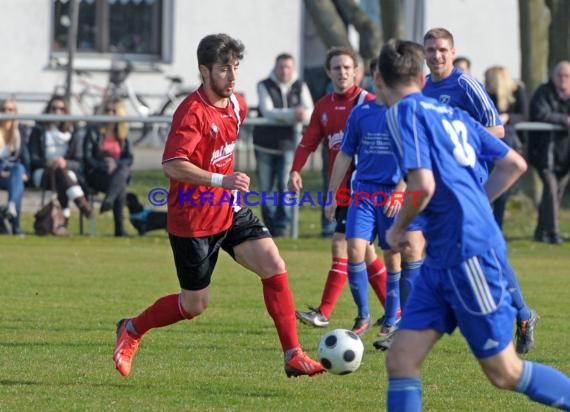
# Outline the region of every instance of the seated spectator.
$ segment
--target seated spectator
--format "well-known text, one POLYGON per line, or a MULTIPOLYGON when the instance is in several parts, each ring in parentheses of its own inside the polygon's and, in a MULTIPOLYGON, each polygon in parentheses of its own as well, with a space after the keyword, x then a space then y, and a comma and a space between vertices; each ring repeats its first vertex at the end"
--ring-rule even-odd
MULTIPOLYGON (((516 132, 515 127, 516 123, 526 120, 527 108, 527 101, 525 91, 523 85, 513 80, 506 68, 502 66, 492 66, 485 71, 485 86, 499 113, 503 125, 505 129, 505 134, 503 141, 517 152, 522 153, 522 144, 516 132)), ((502 228, 504 214, 510 191, 506 191, 493 202, 493 214, 498 225, 502 228)))
MULTIPOLYGON (((73 201, 82 213, 87 217, 91 217, 91 208, 86 198, 80 182, 82 176, 81 145, 80 138, 74 132, 73 125, 68 121, 54 122, 39 123, 35 125, 30 134, 28 146, 30 154, 32 185, 47 190, 51 190, 56 192, 66 218, 66 226, 70 215, 69 200, 73 201)), ((64 115, 69 113, 67 101, 63 96, 55 95, 49 101, 44 111, 45 114, 64 115)))
MULTIPOLYGON (((10 222, 12 234, 21 234, 20 221, 21 208, 24 191, 24 183, 29 179, 29 154, 27 148, 27 130, 15 120, 5 120, 0 122, 0 189, 8 191, 8 204, 6 210, 6 214, 10 222)), ((12 98, 7 98, 0 102, 0 112, 5 113, 17 113, 17 108, 16 103, 12 98)))
MULTIPOLYGON (((128 236, 124 226, 123 210, 126 202, 126 191, 130 173, 130 169, 133 162, 133 157, 127 137, 129 129, 128 122, 110 122, 98 127, 92 127, 87 130, 84 140, 84 158, 86 179, 89 186, 98 191, 106 193, 99 212, 113 211, 115 236, 128 236)), ((103 114, 110 115, 124 116, 126 112, 123 103, 119 100, 106 101, 103 107, 103 114)))
POLYGON ((559 244, 563 242, 559 230, 558 213, 565 190, 570 178, 570 61, 561 61, 555 67, 550 80, 540 86, 534 93, 531 99, 529 112, 531 121, 547 122, 556 125, 562 126, 563 130, 554 132, 546 131, 532 131, 529 135, 528 154, 530 163, 538 172, 543 184, 543 191, 538 212, 538 220, 534 235, 534 241, 553 244, 559 244))
POLYGON ((144 206, 139 200, 136 194, 132 193, 127 193, 126 202, 129 213, 129 218, 131 223, 137 230, 140 236, 143 236, 146 232, 159 229, 166 230, 167 228, 167 212, 163 211, 158 211, 144 206))

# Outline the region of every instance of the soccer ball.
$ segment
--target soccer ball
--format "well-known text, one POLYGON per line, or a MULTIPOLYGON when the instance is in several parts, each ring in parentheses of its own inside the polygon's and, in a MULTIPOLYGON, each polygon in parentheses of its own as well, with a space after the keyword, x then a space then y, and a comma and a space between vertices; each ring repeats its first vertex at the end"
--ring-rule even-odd
POLYGON ((335 329, 323 335, 319 343, 317 351, 317 357, 319 361, 328 372, 339 375, 343 375, 351 373, 357 370, 361 363, 364 350, 363 344, 358 335, 349 330, 343 329, 335 329))

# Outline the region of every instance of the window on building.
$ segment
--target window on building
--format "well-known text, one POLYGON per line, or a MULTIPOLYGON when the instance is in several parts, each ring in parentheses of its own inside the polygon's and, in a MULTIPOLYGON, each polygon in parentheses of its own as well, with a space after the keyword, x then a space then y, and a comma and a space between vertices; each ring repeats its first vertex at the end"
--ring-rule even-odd
MULTIPOLYGON (((163 0, 76 0, 79 7, 77 35, 77 53, 133 54, 160 58, 162 54, 162 24, 163 0)), ((54 24, 52 47, 52 52, 66 51, 68 46, 68 31, 71 23, 70 10, 70 0, 53 0, 54 24)))

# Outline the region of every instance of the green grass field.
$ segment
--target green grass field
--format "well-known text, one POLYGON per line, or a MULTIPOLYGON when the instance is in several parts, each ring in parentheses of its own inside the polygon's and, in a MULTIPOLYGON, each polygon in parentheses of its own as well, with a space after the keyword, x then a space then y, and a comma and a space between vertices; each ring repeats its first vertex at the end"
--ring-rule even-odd
MULTIPOLYGON (((225 255, 221 256, 213 281, 210 308, 197 319, 152 331, 144 338, 129 378, 123 378, 116 372, 111 358, 115 339, 114 324, 121 317, 135 315, 162 295, 176 292, 178 288, 168 240, 164 232, 154 232, 142 238, 113 238, 111 216, 97 216, 98 236, 48 237, 0 237, 0 411, 121 410, 270 411, 368 411, 385 409, 386 377, 383 364, 384 354, 374 350, 375 331, 371 330, 364 336, 365 352, 362 366, 355 374, 344 376, 325 375, 309 378, 287 379, 283 371, 281 351, 272 322, 265 310, 259 280, 225 255)), ((570 357, 566 345, 570 328, 567 304, 570 285, 570 245, 552 246, 533 243, 528 240, 535 217, 534 212, 515 208, 509 214, 506 229, 511 257, 527 300, 541 315, 537 333, 537 347, 526 358, 552 365, 570 375, 570 357)), ((425 364, 423 376, 424 411, 528 411, 547 410, 519 395, 496 390, 487 382, 458 333, 441 340, 425 364)), ((305 207, 301 213, 300 240, 276 239, 290 273, 290 283, 298 307, 318 303, 330 261, 330 240, 319 238, 318 210, 305 207)), ((350 327, 356 312, 347 288, 336 307, 330 327, 350 327)), ((314 357, 322 330, 297 325, 303 347, 314 357)), ((133 189, 140 194, 164 183, 158 173, 135 174, 133 189)), ((373 316, 382 315, 379 305, 371 296, 373 316)), ((569 213, 563 212, 564 231, 568 231, 569 213)), ((32 227, 29 215, 24 222, 24 228, 32 227)))

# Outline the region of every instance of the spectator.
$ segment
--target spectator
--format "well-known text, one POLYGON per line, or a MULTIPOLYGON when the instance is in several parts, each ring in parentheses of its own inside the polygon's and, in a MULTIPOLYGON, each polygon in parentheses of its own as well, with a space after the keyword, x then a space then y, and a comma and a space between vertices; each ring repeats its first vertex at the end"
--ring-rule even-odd
MULTIPOLYGON (((453 35, 444 28, 432 28, 424 36, 424 43, 425 61, 430 71, 422 90, 423 95, 437 99, 441 103, 464 110, 490 133, 499 138, 503 138, 505 133, 498 111, 493 103, 484 86, 470 75, 463 73, 452 64, 455 53, 455 49, 453 35)), ((534 330, 539 318, 538 314, 527 305, 524 298, 514 271, 510 270, 504 273, 508 283, 513 305, 517 311, 516 349, 518 353, 527 353, 534 345, 534 330)), ((488 177, 488 169, 487 159, 479 157, 477 167, 473 169, 481 183, 485 183, 488 177)))
MULTIPOLYGON (((523 85, 513 80, 505 67, 501 66, 492 66, 485 71, 485 86, 493 102, 497 108, 502 123, 505 129, 505 134, 503 141, 517 152, 522 153, 522 145, 520 140, 517 135, 515 128, 516 123, 526 120, 527 114, 527 103, 525 91, 523 85)), ((504 214, 510 190, 506 190, 502 195, 497 198, 493 204, 493 214, 498 225, 502 228, 504 214)))
MULTIPOLYGON (((30 154, 32 183, 35 187, 40 187, 45 190, 52 190, 56 192, 66 218, 66 225, 70 215, 69 200, 71 199, 86 217, 91 217, 91 209, 80 183, 82 178, 82 155, 80 138, 74 132, 73 125, 65 121, 50 121, 52 122, 39 123, 32 129, 28 145, 30 154)), ((44 114, 62 115, 69 114, 68 104, 65 98, 59 95, 53 95, 44 109, 44 114)))
MULTIPOLYGON (((29 178, 29 154, 27 148, 27 130, 15 120, 5 120, 0 122, 0 189, 8 191, 8 198, 7 215, 10 220, 12 234, 21 234, 20 221, 21 205, 24 192, 24 184, 29 178)), ((15 100, 8 98, 0 102, 0 112, 9 114, 18 112, 15 100)))
POLYGON ((453 61, 453 66, 461 71, 466 74, 471 74, 471 61, 467 57, 461 56, 457 56, 453 61))
MULTIPOLYGON (((282 122, 284 126, 258 126, 254 128, 253 141, 255 148, 257 178, 260 191, 264 193, 271 193, 275 188, 279 198, 286 191, 287 173, 291 167, 296 141, 296 122, 307 122, 313 110, 313 102, 307 85, 296 77, 295 60, 290 54, 284 53, 277 56, 274 67, 269 77, 261 81, 257 85, 260 115, 265 118, 282 122)), ((290 207, 285 206, 280 200, 275 202, 263 202, 261 208, 263 221, 274 237, 285 236, 287 226, 290 221, 290 207)))
POLYGON ((543 183, 543 192, 538 211, 538 220, 534 235, 534 241, 555 244, 559 244, 563 242, 559 232, 558 213, 564 193, 570 177, 570 77, 570 61, 561 61, 554 68, 551 79, 536 90, 530 102, 530 121, 540 121, 562 126, 564 130, 554 132, 546 131, 529 133, 529 162, 536 168, 543 183))
MULTIPOLYGON (((374 95, 364 90, 355 83, 358 59, 354 52, 346 48, 334 47, 327 52, 325 66, 334 90, 320 99, 316 104, 310 121, 297 148, 290 173, 288 187, 296 193, 303 189, 303 181, 300 173, 310 154, 318 148, 323 142, 328 151, 328 164, 322 165, 328 169, 327 177, 329 176, 340 149, 347 120, 351 110, 358 105, 375 99, 374 95)), ((323 291, 320 304, 317 308, 309 307, 309 311, 296 311, 297 318, 303 323, 317 327, 327 327, 333 310, 347 280, 353 285, 350 276, 346 236, 346 218, 348 206, 341 206, 335 210, 336 227, 332 240, 332 262, 323 291)), ((376 254, 374 245, 367 245, 365 256, 365 268, 367 279, 373 288, 380 302, 384 307, 386 296, 386 269, 384 263, 376 254)), ((368 304, 355 298, 358 309, 358 315, 351 330, 359 335, 365 333, 372 325, 368 304)), ((352 168, 345 175, 340 187, 344 189, 348 188, 352 168)))
MULTIPOLYGON (((126 191, 130 173, 130 168, 133 162, 133 157, 127 137, 129 129, 128 122, 110 122, 99 127, 92 127, 87 130, 84 142, 84 159, 86 180, 89 186, 98 191, 106 193, 99 212, 103 213, 112 209, 114 220, 114 234, 118 237, 128 235, 124 226, 123 210, 126 202, 126 191)), ((103 104, 103 114, 110 115, 123 116, 127 113, 121 100, 114 99, 103 104)))

